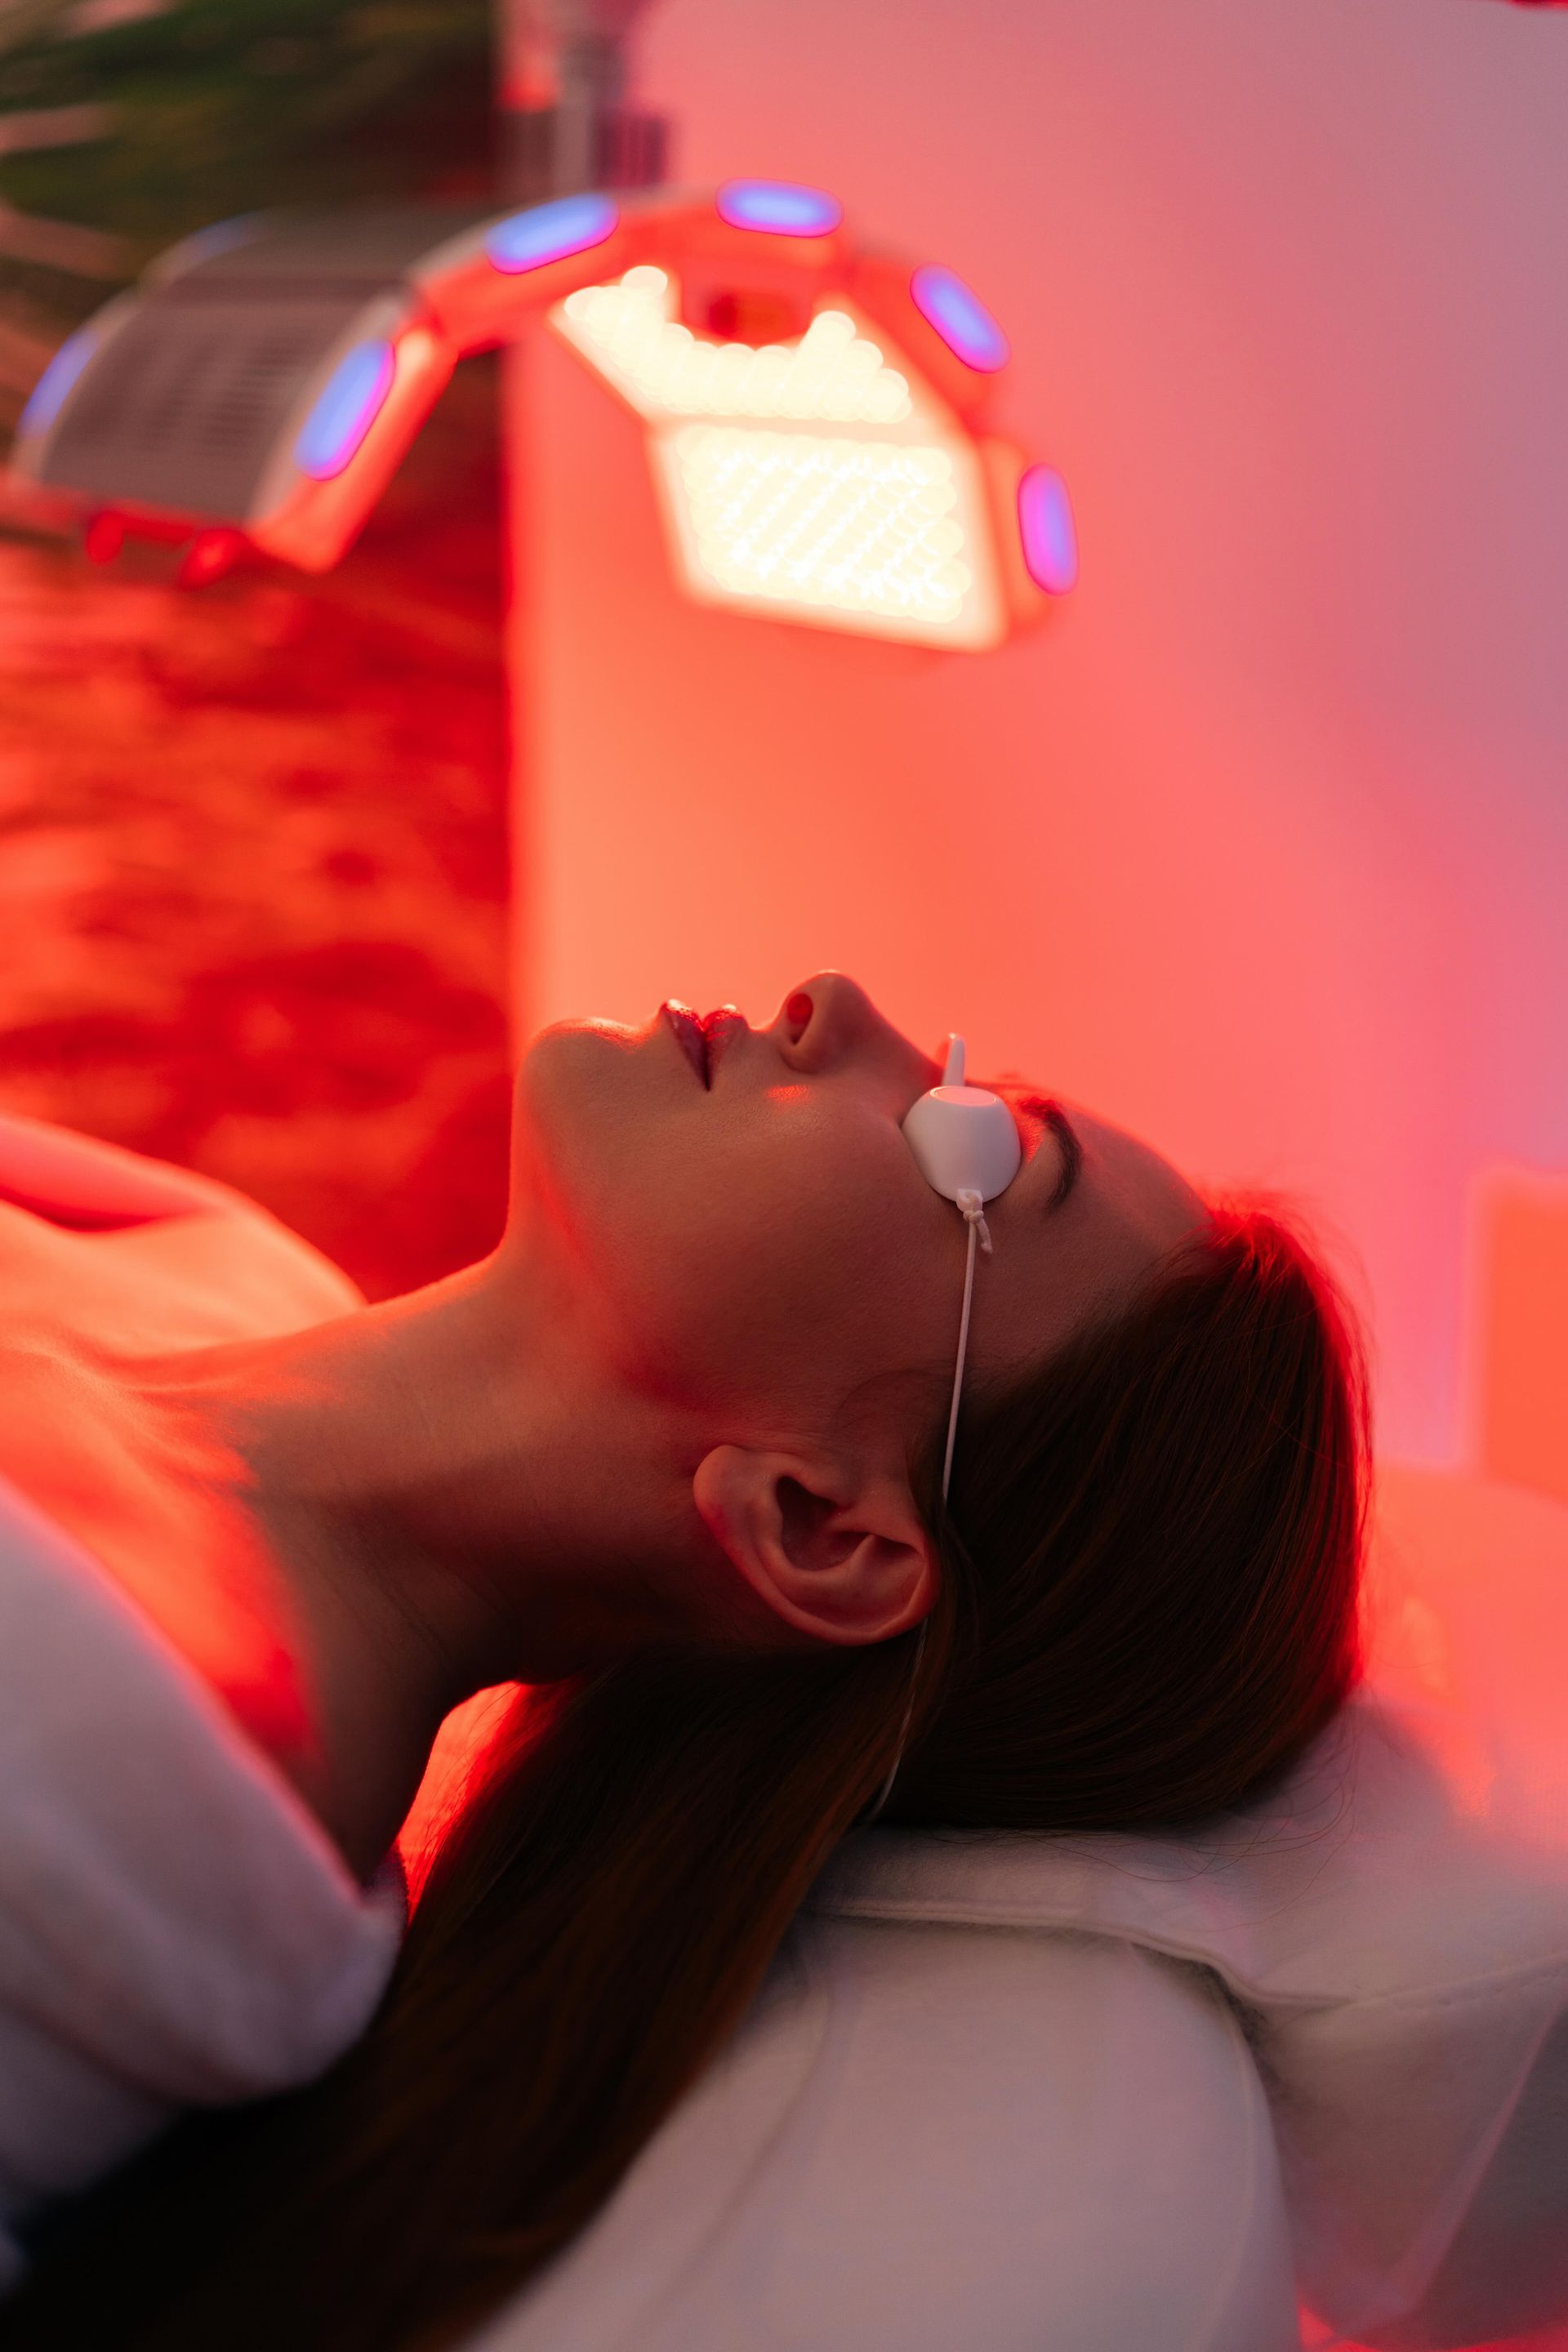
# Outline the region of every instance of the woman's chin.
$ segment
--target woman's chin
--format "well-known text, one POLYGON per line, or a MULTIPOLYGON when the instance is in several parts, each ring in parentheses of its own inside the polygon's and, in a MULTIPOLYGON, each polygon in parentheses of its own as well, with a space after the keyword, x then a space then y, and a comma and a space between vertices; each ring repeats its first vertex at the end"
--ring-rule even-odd
POLYGON ((542 1186, 552 1191, 564 1182, 569 1191, 622 1156, 626 1145, 666 1092, 647 1051, 653 1022, 639 1029, 616 1021, 596 1018, 557 1022, 538 1032, 525 1049, 515 1079, 513 1127, 513 1198, 525 1201, 542 1186))
POLYGON ((559 1094, 601 1084, 613 1074, 616 1061, 628 1056, 646 1042, 648 1024, 640 1029, 605 1018, 585 1018, 556 1022, 539 1031, 524 1049, 518 1073, 519 1108, 555 1099, 559 1094))
POLYGON ((523 1061, 560 1048, 598 1045, 628 1046, 646 1035, 652 1020, 637 1026, 600 1016, 567 1018, 546 1025, 536 1034, 524 1050, 523 1061))

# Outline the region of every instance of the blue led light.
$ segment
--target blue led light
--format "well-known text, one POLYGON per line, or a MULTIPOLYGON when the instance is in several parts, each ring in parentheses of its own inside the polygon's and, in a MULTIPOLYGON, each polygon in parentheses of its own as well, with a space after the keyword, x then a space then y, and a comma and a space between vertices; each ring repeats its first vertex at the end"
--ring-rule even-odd
POLYGON ((97 337, 84 328, 72 334, 54 353, 33 390, 19 418, 18 437, 45 433, 52 425, 97 348, 97 337))
POLYGON ((840 202, 826 191, 796 184, 759 180, 732 180, 721 186, 714 200, 721 217, 732 226, 772 234, 800 236, 825 235, 837 228, 844 216, 840 202))
POLYGON ((251 242, 265 232, 268 225, 266 215, 256 213, 219 221, 190 235, 163 255, 155 267, 154 275, 163 281, 182 274, 251 242))
POLYGON ((363 443, 392 386, 396 365, 391 344, 377 339, 355 345, 343 358, 318 398, 295 443, 294 460, 303 473, 321 481, 342 473, 363 443))
POLYGON ((1026 470, 1018 484, 1017 512, 1025 564, 1031 577, 1041 589, 1051 594, 1067 594, 1075 585, 1079 572, 1077 537, 1069 496, 1063 478, 1048 466, 1037 465, 1026 470))
POLYGON ((1006 337, 990 312, 963 279, 951 270, 937 265, 924 265, 914 271, 910 289, 917 308, 954 353, 974 371, 994 373, 1007 362, 1010 347, 1006 337))
POLYGON ((515 214, 493 226, 487 233, 483 248, 493 268, 505 274, 520 274, 594 247, 606 240, 617 226, 618 208, 610 197, 594 192, 569 196, 515 214))

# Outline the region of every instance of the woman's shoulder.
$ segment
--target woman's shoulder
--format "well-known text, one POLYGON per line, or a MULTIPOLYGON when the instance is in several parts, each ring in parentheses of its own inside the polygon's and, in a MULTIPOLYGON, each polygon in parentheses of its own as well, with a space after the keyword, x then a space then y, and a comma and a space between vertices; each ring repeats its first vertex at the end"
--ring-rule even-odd
POLYGON ((0 1199, 39 1215, 62 1229, 94 1232, 121 1230, 181 1214, 247 1213, 254 1206, 227 1186, 195 1172, 48 1121, 0 1108, 0 1199))
POLYGON ((0 1111, 0 1281, 10 1322, 56 1324, 111 1349, 160 1349, 278 1334, 335 1316, 364 1302, 359 1289, 330 1260, 254 1202, 214 1180, 38 1120, 0 1111))

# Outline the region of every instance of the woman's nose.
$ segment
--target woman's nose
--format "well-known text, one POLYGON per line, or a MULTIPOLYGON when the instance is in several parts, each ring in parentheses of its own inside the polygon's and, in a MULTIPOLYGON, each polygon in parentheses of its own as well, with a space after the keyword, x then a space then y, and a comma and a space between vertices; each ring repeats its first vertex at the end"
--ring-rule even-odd
POLYGON ((843 973, 828 971, 804 981, 787 994, 772 1028, 775 1043, 790 1066, 805 1074, 817 1074, 857 1062, 883 1074, 912 1100, 914 1094, 936 1083, 941 1072, 879 1012, 861 984, 843 973))
POLYGON ((804 1071, 820 1071, 844 1059, 869 1038, 876 1028, 886 1026, 863 988, 843 973, 825 971, 801 982, 786 996, 773 1025, 777 1042, 793 1066, 804 1071))

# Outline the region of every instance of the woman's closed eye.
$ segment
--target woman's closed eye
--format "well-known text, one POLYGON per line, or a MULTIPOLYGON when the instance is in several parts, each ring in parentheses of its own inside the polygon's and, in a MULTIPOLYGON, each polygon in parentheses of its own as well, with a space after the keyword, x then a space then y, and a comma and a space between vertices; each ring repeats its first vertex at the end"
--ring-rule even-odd
POLYGON ((1083 1158, 1082 1142, 1058 1100, 1010 1081, 996 1082, 994 1089, 1009 1105, 1019 1125, 1027 1163, 1042 1150, 1054 1146, 1059 1157, 1060 1168, 1058 1180, 1045 1204, 1047 1214, 1058 1210, 1069 1198, 1079 1180, 1083 1158))

